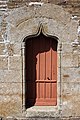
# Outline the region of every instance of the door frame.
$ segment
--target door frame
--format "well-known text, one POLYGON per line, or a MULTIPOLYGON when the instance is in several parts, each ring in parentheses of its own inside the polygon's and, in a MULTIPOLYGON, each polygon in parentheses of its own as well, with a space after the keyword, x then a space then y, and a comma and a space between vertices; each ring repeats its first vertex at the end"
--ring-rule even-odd
POLYGON ((25 89, 25 83, 26 85, 25 78, 25 40, 28 40, 26 39, 31 38, 39 36, 41 32, 42 32, 44 36, 53 38, 57 40, 58 41, 57 52, 57 64, 58 62, 57 69, 57 106, 54 106, 54 109, 62 106, 61 93, 62 89, 61 85, 62 87, 61 83, 62 85, 61 78, 61 55, 62 47, 62 43, 60 42, 58 37, 47 34, 44 30, 44 28, 42 24, 40 24, 36 33, 37 34, 31 34, 33 35, 26 36, 22 42, 21 47, 22 61, 22 111, 25 111, 26 109, 26 104, 25 89))

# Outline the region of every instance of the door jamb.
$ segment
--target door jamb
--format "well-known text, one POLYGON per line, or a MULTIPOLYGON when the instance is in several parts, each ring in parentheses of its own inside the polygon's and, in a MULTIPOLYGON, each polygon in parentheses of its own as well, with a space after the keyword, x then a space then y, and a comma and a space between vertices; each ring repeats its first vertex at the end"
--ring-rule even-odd
MULTIPOLYGON (((36 34, 30 35, 24 38, 23 42, 22 40, 21 49, 22 63, 22 112, 26 111, 26 109, 25 102, 26 104, 25 99, 25 40, 29 38, 36 37, 40 35, 40 33, 43 33, 44 36, 54 38, 58 41, 59 39, 55 36, 49 35, 45 33, 44 29, 42 24, 40 24, 38 28, 38 30, 36 34)), ((60 79, 60 97, 61 95, 61 77, 60 79)), ((60 52, 61 50, 61 43, 57 43, 59 44, 58 47, 60 44, 60 52)), ((62 102, 61 101, 61 96, 60 99, 60 106, 62 102)), ((61 60, 60 61, 61 63, 61 60)), ((61 69, 60 70, 61 72, 61 69)))

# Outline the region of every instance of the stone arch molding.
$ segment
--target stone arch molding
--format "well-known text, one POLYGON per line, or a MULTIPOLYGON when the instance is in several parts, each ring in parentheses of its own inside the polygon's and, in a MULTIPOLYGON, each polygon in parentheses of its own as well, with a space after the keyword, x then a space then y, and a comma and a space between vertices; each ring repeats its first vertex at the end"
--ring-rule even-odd
POLYGON ((74 21, 76 20, 71 20, 71 15, 67 12, 65 12, 63 8, 61 6, 55 5, 52 4, 52 5, 48 3, 49 4, 44 4, 41 6, 26 6, 19 8, 17 8, 11 12, 10 13, 6 20, 7 20, 8 26, 7 25, 8 40, 14 42, 14 41, 17 42, 21 42, 23 41, 25 37, 38 34, 39 28, 40 30, 40 25, 44 26, 43 27, 42 30, 43 28, 43 32, 45 35, 56 36, 61 42, 64 41, 74 41, 77 37, 77 32, 78 22, 74 21))

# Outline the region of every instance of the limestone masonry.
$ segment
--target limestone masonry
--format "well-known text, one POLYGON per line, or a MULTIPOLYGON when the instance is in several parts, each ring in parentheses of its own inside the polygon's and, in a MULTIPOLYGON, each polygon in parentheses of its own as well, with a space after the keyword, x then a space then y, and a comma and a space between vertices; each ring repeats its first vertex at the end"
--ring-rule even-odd
POLYGON ((35 117, 37 120, 39 117, 43 118, 47 117, 46 120, 47 120, 48 117, 52 117, 51 119, 55 118, 58 120, 58 118, 68 118, 72 120, 72 118, 78 119, 80 116, 80 0, 0 0, 0 117, 4 119, 28 119, 28 117, 32 117, 31 119, 35 117), (25 83, 26 85, 25 78, 25 38, 30 36, 37 35, 40 30, 42 31, 44 35, 54 36, 59 39, 58 40, 58 44, 57 53, 58 54, 57 61, 58 62, 57 69, 57 106, 34 106, 30 108, 26 109, 25 106, 25 90, 26 92, 25 83))

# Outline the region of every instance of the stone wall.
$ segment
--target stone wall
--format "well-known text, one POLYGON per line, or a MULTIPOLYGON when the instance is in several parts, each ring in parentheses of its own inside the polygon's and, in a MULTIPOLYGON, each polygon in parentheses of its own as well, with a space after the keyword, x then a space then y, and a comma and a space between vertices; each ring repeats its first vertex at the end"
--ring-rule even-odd
POLYGON ((0 0, 0 116, 4 117, 8 117, 10 116, 15 117, 24 115, 29 117, 32 115, 33 118, 34 114, 37 116, 42 115, 43 109, 46 110, 46 107, 38 109, 38 113, 34 112, 37 108, 29 109, 31 110, 27 110, 26 109, 27 113, 23 112, 22 114, 25 96, 24 85, 25 84, 23 80, 23 68, 24 62, 23 60, 24 54, 22 54, 24 48, 23 43, 24 38, 28 36, 36 34, 40 26, 39 22, 40 23, 42 24, 44 33, 50 35, 55 36, 59 38, 58 45, 58 72, 57 76, 58 80, 58 105, 55 107, 51 108, 51 112, 49 114, 47 111, 47 115, 51 115, 53 117, 57 116, 70 117, 68 116, 76 117, 80 116, 80 85, 80 43, 75 39, 80 40, 79 34, 77 32, 79 25, 80 13, 80 9, 79 7, 80 1, 76 0, 64 2, 63 1, 55 0, 56 1, 51 0, 47 1, 48 0, 43 0, 41 1, 45 3, 41 6, 34 5, 30 6, 29 5, 30 0, 0 0), (53 4, 55 3, 56 5, 53 4))
POLYGON ((21 47, 20 44, 14 43, 10 43, 8 39, 7 38, 7 23, 5 19, 8 15, 9 13, 8 8, 8 4, 7 6, 8 1, 6 0, 0 0, 0 116, 2 117, 8 115, 8 117, 10 112, 10 115, 17 114, 18 110, 19 112, 21 111, 22 103, 22 93, 21 95, 22 88, 21 77, 22 79, 21 73, 21 69, 20 71, 21 67, 19 66, 23 65, 21 63, 21 55, 20 51, 21 47))

